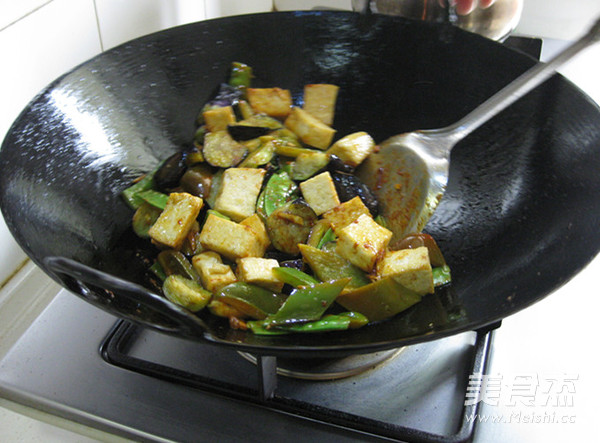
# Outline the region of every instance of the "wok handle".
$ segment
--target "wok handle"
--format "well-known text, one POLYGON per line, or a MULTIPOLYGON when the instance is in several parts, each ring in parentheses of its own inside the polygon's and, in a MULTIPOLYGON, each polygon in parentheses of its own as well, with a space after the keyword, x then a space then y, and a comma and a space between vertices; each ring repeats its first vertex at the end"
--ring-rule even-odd
POLYGON ((92 268, 74 260, 58 256, 50 256, 43 260, 44 265, 61 284, 81 298, 95 306, 109 313, 142 325, 167 333, 179 336, 192 337, 202 337, 207 329, 203 321, 187 310, 154 293, 139 285, 92 268))

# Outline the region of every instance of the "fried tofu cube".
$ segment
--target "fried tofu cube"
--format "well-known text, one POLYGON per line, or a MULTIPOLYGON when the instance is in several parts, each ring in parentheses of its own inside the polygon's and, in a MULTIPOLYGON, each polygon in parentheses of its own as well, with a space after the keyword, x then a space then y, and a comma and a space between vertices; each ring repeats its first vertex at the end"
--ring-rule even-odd
POLYGON ((382 260, 377 265, 377 275, 382 278, 389 276, 393 277, 399 284, 421 295, 423 295, 434 292, 433 275, 429 257, 428 248, 423 246, 413 249, 405 249, 394 251, 387 251, 382 260))
POLYGON ((237 260, 237 268, 236 270, 239 280, 265 288, 274 292, 281 292, 284 283, 273 273, 273 268, 279 267, 278 261, 274 259, 261 258, 257 257, 248 257, 237 260))
POLYGON ((255 112, 261 114, 266 114, 273 117, 281 119, 287 117, 290 113, 292 105, 291 91, 275 87, 273 88, 250 88, 246 89, 248 101, 255 112))
POLYGON ((212 292, 217 292, 223 287, 237 281, 237 279, 230 266, 223 263, 220 255, 213 251, 205 251, 192 257, 192 264, 194 268, 198 273, 201 281, 204 288, 212 292))
MULTIPOLYGON (((271 242, 266 228, 264 223, 258 214, 255 213, 251 216, 241 221, 240 224, 245 225, 249 227, 253 230, 260 242, 265 252, 271 244, 271 242)), ((260 256, 264 255, 264 251, 262 255, 260 256)))
POLYGON ((327 151, 328 154, 333 154, 340 158, 344 163, 355 168, 363 162, 375 149, 376 145, 372 137, 367 132, 357 132, 348 135, 335 142, 327 151))
POLYGON ((231 106, 224 106, 210 109, 202 113, 206 127, 209 132, 223 131, 226 130, 228 125, 236 122, 235 114, 231 106))
POLYGON ((149 231, 149 234, 152 239, 160 244, 165 245, 174 249, 179 249, 182 245, 186 237, 193 226, 203 205, 203 200, 200 198, 187 193, 171 193, 167 201, 165 208, 149 231))
POLYGON ((324 150, 329 147, 336 132, 333 128, 325 124, 307 112, 302 109, 297 107, 293 107, 291 112, 283 124, 293 132, 306 144, 319 149, 324 150))
POLYGON ((304 198, 309 205, 318 216, 340 204, 340 201, 333 181, 329 172, 326 171, 300 183, 300 187, 304 198))
POLYGON ((304 86, 304 93, 303 98, 304 100, 303 109, 327 125, 331 126, 334 120, 335 108, 339 87, 331 84, 309 84, 304 86))
POLYGON ((356 220, 337 232, 338 237, 337 241, 336 252, 356 266, 366 272, 370 272, 373 270, 378 258, 382 257, 392 237, 392 232, 375 222, 369 215, 364 214, 359 216, 356 220))
POLYGON ((209 214, 204 224, 200 233, 200 241, 203 248, 214 251, 233 261, 239 258, 248 257, 259 257, 263 255, 264 251, 263 245, 251 227, 234 222, 217 216, 213 214, 209 214))
POLYGON ((327 211, 322 215, 323 219, 330 223, 334 230, 334 231, 338 231, 344 228, 358 218, 362 214, 370 215, 370 211, 364 204, 359 196, 357 196, 349 200, 338 205, 327 211))
POLYGON ((255 213, 256 203, 266 171, 261 168, 229 168, 224 171, 220 188, 215 201, 214 209, 223 214, 238 222, 250 216, 255 213))

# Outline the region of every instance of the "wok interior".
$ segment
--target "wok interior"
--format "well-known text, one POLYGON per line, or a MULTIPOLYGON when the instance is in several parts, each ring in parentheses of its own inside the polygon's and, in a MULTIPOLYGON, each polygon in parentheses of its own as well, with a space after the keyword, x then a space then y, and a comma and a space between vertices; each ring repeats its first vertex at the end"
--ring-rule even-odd
MULTIPOLYGON (((299 105, 305 83, 333 83, 341 86, 334 125, 340 136, 364 129, 378 141, 409 130, 441 127, 454 122, 535 62, 492 41, 446 26, 409 21, 401 18, 336 12, 318 13, 279 13, 234 17, 184 26, 141 38, 102 54, 55 81, 28 106, 10 130, 2 149, 1 205, 6 221, 20 245, 41 267, 46 256, 63 256, 148 287, 143 257, 148 246, 138 241, 129 229, 131 213, 118 195, 132 179, 191 142, 198 110, 226 77, 231 61, 242 61, 254 67, 256 86, 277 86, 290 89, 299 105)), ((597 106, 563 78, 555 77, 463 141, 453 152, 447 194, 425 230, 435 236, 453 271, 454 284, 391 320, 355 331, 317 335, 262 337, 230 329, 221 320, 206 318, 208 340, 261 352, 299 354, 365 352, 413 343, 487 325, 535 302, 571 278, 597 254, 600 238, 597 227, 600 211, 600 117, 597 106)))

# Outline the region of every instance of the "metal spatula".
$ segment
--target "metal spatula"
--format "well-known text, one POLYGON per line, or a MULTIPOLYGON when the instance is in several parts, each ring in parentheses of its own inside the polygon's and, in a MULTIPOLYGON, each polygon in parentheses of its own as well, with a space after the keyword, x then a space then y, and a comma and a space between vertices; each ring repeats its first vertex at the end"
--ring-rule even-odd
POLYGON ((382 211, 396 237, 401 237, 409 233, 421 231, 437 207, 444 194, 448 179, 451 149, 459 142, 480 126, 549 78, 558 68, 581 51, 600 39, 600 18, 586 34, 546 63, 539 63, 502 89, 456 123, 440 129, 422 130, 393 136, 381 144, 378 152, 370 156, 360 167, 356 174, 374 190, 380 201, 382 211))

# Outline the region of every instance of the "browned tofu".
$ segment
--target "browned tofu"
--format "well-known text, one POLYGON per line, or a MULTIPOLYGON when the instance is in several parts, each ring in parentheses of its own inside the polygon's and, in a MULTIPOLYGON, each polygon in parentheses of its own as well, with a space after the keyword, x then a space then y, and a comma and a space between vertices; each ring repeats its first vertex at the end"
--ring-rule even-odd
POLYGON ((266 171, 261 168, 229 168, 224 171, 220 188, 215 203, 214 209, 223 214, 238 222, 250 216, 255 213, 256 202, 259 194, 266 171))
MULTIPOLYGON (((271 244, 269 236, 264 223, 259 215, 255 213, 249 217, 241 221, 240 224, 250 227, 254 232, 259 240, 265 252, 271 244)), ((264 255, 264 251, 260 256, 264 255)))
POLYGON ((359 196, 353 198, 334 207, 323 214, 323 218, 337 231, 342 229, 355 220, 362 214, 370 215, 370 211, 363 203, 359 196))
POLYGON ((382 257, 392 236, 392 232, 375 222, 370 216, 363 214, 343 229, 335 232, 338 236, 336 249, 337 253, 349 261, 353 264, 366 272, 371 272, 379 258, 382 257))
POLYGON ((284 123, 287 128, 293 132, 307 145, 323 150, 327 149, 330 145, 336 132, 337 131, 325 124, 307 112, 300 108, 294 107, 284 123))
POLYGON ((203 116, 207 130, 211 132, 222 131, 226 130, 228 125, 236 122, 235 114, 231 106, 227 106, 225 107, 221 107, 210 109, 204 112, 203 111, 203 116))
POLYGON ((203 200, 200 198, 187 193, 170 193, 166 206, 155 223, 149 230, 149 234, 152 239, 160 244, 168 246, 174 249, 179 249, 182 245, 188 233, 194 225, 199 212, 203 205, 203 200))
POLYGON ((284 283, 274 274, 273 269, 280 266, 279 265, 278 261, 274 259, 263 258, 259 257, 248 257, 237 260, 237 267, 236 272, 239 279, 241 281, 260 286, 275 292, 279 292, 282 290, 284 283))
POLYGON ((315 213, 315 214, 320 215, 340 204, 340 201, 333 181, 329 172, 324 172, 300 183, 300 187, 305 200, 315 213))
POLYGON ((288 116, 291 110, 292 102, 291 91, 276 87, 274 88, 247 88, 247 98, 254 112, 268 115, 277 118, 282 119, 288 116))
POLYGON ((261 241, 250 226, 243 225, 217 216, 213 214, 209 214, 202 228, 200 235, 200 242, 205 249, 214 251, 233 261, 239 258, 248 257, 261 257, 264 253, 264 247, 261 241))
POLYGON ((331 126, 333 124, 335 112, 335 108, 339 87, 331 84, 309 84, 304 86, 304 100, 303 109, 327 125, 331 126))
POLYGON ((218 291, 223 287, 237 281, 237 280, 230 266, 223 263, 219 254, 213 251, 205 251, 192 257, 192 265, 199 275, 204 288, 214 293, 218 291))
POLYGON ((390 276, 403 286, 421 295, 423 295, 434 292, 433 276, 427 247, 420 247, 413 249, 405 249, 394 251, 387 251, 382 260, 377 265, 377 273, 379 277, 384 278, 390 276))
POLYGON ((329 155, 333 154, 340 158, 344 163, 353 167, 357 167, 359 165, 375 150, 376 144, 370 135, 365 132, 358 132, 348 135, 335 142, 327 151, 329 155))

